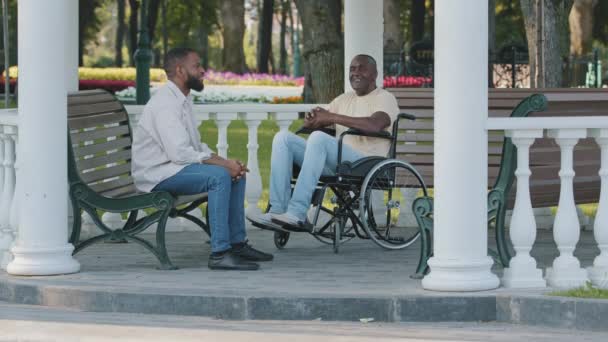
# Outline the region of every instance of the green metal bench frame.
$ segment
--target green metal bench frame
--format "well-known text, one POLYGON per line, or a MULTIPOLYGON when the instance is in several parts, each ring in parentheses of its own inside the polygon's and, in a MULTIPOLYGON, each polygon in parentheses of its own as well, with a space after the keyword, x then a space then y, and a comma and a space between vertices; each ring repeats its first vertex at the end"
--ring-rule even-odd
POLYGON ((153 254, 160 262, 160 269, 178 269, 171 262, 167 252, 165 240, 165 228, 169 217, 183 217, 195 223, 210 236, 210 230, 208 224, 188 213, 207 201, 206 193, 189 196, 174 196, 167 192, 140 193, 136 190, 131 177, 130 169, 132 133, 127 113, 123 105, 110 94, 100 90, 73 92, 68 97, 68 169, 69 191, 74 218, 70 241, 75 247, 73 255, 96 242, 134 242, 140 244, 153 254), (81 214, 82 210, 88 213, 102 233, 80 242, 80 236, 82 223, 81 214), (112 229, 102 222, 99 210, 114 213, 128 213, 128 218, 122 228, 112 229), (137 235, 155 223, 157 224, 155 245, 137 235), (150 210, 149 214, 138 219, 139 210, 150 210), (93 157, 82 157, 90 151, 93 157), (82 143, 89 140, 89 145, 82 143), (88 152, 81 150, 88 148, 88 152))
MULTIPOLYGON (((506 239, 505 226, 505 220, 507 197, 511 189, 514 179, 514 172, 516 168, 516 148, 508 137, 503 139, 503 148, 498 176, 492 188, 488 193, 488 227, 494 224, 496 231, 496 241, 497 247, 496 251, 489 249, 489 253, 495 261, 507 268, 511 257, 506 239)), ((432 242, 433 220, 433 197, 418 197, 413 203, 412 207, 421 235, 421 252, 419 261, 414 278, 422 278, 429 270, 427 262, 433 253, 432 242)), ((511 113, 511 117, 527 117, 530 113, 543 111, 547 109, 547 98, 541 94, 534 94, 522 100, 511 113)))

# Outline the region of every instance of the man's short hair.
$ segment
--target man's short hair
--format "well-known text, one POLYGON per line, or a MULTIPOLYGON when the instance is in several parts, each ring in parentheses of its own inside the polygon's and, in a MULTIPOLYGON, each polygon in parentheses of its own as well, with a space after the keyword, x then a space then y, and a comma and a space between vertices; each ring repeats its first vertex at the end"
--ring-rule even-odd
POLYGON ((167 75, 170 76, 175 72, 176 65, 182 61, 186 57, 191 53, 195 53, 197 52, 193 49, 185 47, 176 47, 178 48, 173 48, 168 51, 165 60, 164 69, 167 75))
POLYGON ((372 65, 377 68, 377 64, 375 59, 371 56, 366 54, 358 54, 360 55, 356 55, 355 58, 361 57, 366 58, 369 65, 372 65))

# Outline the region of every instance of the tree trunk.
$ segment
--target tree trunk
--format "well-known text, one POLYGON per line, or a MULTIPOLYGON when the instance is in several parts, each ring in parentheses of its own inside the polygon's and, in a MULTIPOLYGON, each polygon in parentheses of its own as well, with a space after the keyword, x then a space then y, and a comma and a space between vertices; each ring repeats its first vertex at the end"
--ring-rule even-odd
MULTIPOLYGON (((492 59, 496 52, 496 0, 489 0, 488 3, 488 47, 490 55, 492 59)), ((488 65, 488 85, 491 89, 494 87, 493 76, 493 64, 489 62, 488 65)))
POLYGON ((117 25, 115 47, 115 66, 122 67, 123 63, 122 52, 123 45, 126 28, 125 21, 125 0, 117 0, 117 25))
POLYGON ((412 0, 412 5, 410 17, 410 29, 412 42, 416 42, 422 40, 424 36, 425 18, 425 0, 412 0))
POLYGON ((236 73, 243 73, 247 71, 244 54, 243 41, 245 29, 244 16, 244 0, 223 0, 220 5, 220 11, 223 28, 222 33, 224 46, 222 52, 222 57, 223 69, 232 71, 236 73))
POLYGON ((570 41, 570 54, 578 57, 588 54, 591 50, 593 35, 593 30, 594 8, 598 2, 597 0, 575 0, 571 11, 569 15, 570 41))
POLYGON ((159 8, 160 8, 160 0, 149 0, 148 6, 148 32, 151 46, 154 46, 155 36, 155 30, 157 25, 159 8))
POLYGON ((269 73, 269 68, 268 68, 271 50, 273 18, 274 8, 274 0, 263 0, 262 14, 259 21, 260 29, 260 35, 258 38, 259 50, 257 58, 257 70, 261 73, 269 73))
POLYGON ((168 39, 167 16, 167 1, 169 0, 162 0, 161 6, 162 26, 161 24, 162 38, 162 50, 163 56, 162 58, 163 68, 166 63, 166 57, 168 50, 168 39))
POLYGON ((319 103, 328 103, 344 91, 344 48, 341 30, 341 0, 295 0, 296 5, 303 25, 303 54, 307 79, 312 89, 313 101, 319 103))
POLYGON ((574 0, 520 0, 523 15, 526 28, 526 36, 527 36, 531 70, 531 87, 545 87, 549 88, 562 86, 562 70, 563 58, 567 53, 569 45, 568 24, 568 16, 574 0), (538 33, 539 29, 536 24, 537 22, 537 1, 544 2, 542 26, 542 35, 539 40, 538 33), (540 47, 540 51, 536 50, 540 47))
POLYGON ((129 58, 131 66, 135 66, 134 54, 137 47, 138 23, 138 16, 139 4, 137 0, 129 0, 130 9, 129 24, 129 58))
POLYGON ((290 0, 282 0, 281 3, 280 39, 279 64, 279 74, 287 74, 287 55, 286 42, 287 20, 287 16, 289 8, 291 4, 290 0))
MULTIPOLYGON (((209 31, 205 23, 200 23, 198 32, 201 48, 201 60, 202 66, 206 69, 208 69, 209 61, 209 52, 208 46, 209 41, 208 37, 209 35, 209 31)), ((200 12, 200 17, 204 19, 205 12, 204 14, 205 8, 201 5, 200 12)))
POLYGON ((384 29, 383 44, 384 50, 388 53, 399 53, 403 47, 403 33, 401 29, 400 20, 401 9, 400 8, 400 0, 384 0, 383 4, 384 22, 384 29))

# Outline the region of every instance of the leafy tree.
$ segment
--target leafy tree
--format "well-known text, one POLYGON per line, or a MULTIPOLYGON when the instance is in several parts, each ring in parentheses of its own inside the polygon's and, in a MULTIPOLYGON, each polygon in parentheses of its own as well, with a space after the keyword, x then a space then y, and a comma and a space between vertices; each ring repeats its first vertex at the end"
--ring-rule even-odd
POLYGON ((541 2, 544 6, 543 11, 542 29, 543 39, 539 39, 538 32, 537 1, 533 0, 520 0, 526 30, 526 34, 528 42, 528 48, 530 57, 531 75, 535 76, 531 81, 532 87, 560 87, 562 84, 562 58, 566 55, 569 48, 568 17, 574 0, 545 0, 541 2), (543 44, 538 46, 539 41, 543 44))
POLYGON ((244 0, 223 0, 220 5, 220 9, 222 24, 222 32, 224 43, 222 55, 222 66, 224 70, 230 70, 237 73, 245 73, 248 69, 245 60, 243 44, 243 40, 245 31, 244 14, 245 9, 244 0))
POLYGON ((95 37, 96 34, 99 30, 101 22, 99 16, 95 14, 96 9, 102 6, 106 0, 79 0, 79 42, 78 46, 79 56, 79 65, 83 66, 83 59, 84 47, 87 42, 95 37))
POLYGON ((341 30, 341 0, 295 0, 296 5, 303 25, 303 54, 306 82, 306 87, 310 87, 312 98, 304 98, 306 102, 328 103, 344 91, 344 51, 343 38, 341 30))

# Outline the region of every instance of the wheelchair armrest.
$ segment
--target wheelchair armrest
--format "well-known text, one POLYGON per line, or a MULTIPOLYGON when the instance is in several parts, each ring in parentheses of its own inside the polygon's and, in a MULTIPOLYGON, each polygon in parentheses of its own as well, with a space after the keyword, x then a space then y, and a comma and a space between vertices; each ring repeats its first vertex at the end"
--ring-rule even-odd
POLYGON ((341 134, 341 138, 346 135, 353 135, 369 137, 388 139, 392 139, 392 137, 390 133, 386 131, 374 132, 366 132, 356 129, 351 128, 341 134))
POLYGON ((329 135, 334 136, 336 132, 335 128, 327 127, 319 128, 315 129, 306 127, 301 127, 294 133, 297 135, 306 135, 310 134, 315 131, 321 131, 329 135))

